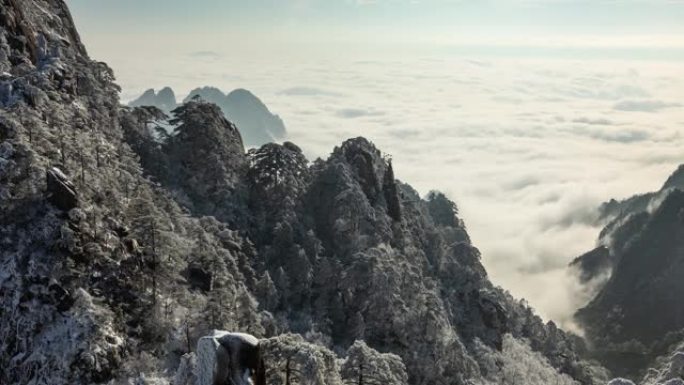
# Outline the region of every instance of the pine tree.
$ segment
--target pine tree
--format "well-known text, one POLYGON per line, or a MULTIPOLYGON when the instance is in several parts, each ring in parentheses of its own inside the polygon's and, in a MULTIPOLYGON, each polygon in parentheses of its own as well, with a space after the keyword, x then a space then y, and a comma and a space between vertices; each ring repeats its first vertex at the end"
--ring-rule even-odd
POLYGON ((266 310, 273 311, 278 306, 279 300, 279 294, 277 289, 268 271, 265 271, 261 279, 257 282, 256 291, 257 296, 259 300, 261 307, 266 310))
POLYGON ((362 341, 357 341, 347 350, 347 357, 341 367, 341 375, 344 383, 351 385, 408 385, 408 377, 404 364, 399 356, 392 354, 382 354, 369 347, 362 341))

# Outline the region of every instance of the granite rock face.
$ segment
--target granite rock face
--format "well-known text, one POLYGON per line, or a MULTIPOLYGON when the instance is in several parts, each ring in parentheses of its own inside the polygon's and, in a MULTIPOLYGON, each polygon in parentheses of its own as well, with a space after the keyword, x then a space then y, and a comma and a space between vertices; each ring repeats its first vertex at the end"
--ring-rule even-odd
MULTIPOLYGON (((92 202, 96 195, 105 194, 99 183, 88 183, 99 191, 82 192, 84 185, 66 179, 65 174, 51 167, 58 163, 71 176, 82 167, 84 174, 97 166, 96 152, 84 154, 81 150, 92 145, 84 139, 99 140, 108 144, 117 139, 118 87, 114 84, 112 71, 104 64, 89 59, 64 2, 47 0, 2 0, 0 6, 0 155, 0 308, 0 382, 4 384, 41 383, 61 384, 102 382, 112 377, 122 363, 126 344, 114 322, 115 315, 110 307, 94 299, 90 283, 86 284, 88 275, 66 266, 72 262, 69 258, 89 249, 89 256, 99 254, 99 247, 81 242, 77 234, 85 229, 69 218, 78 202, 92 202), (70 210, 68 215, 54 207, 49 200, 63 210, 70 210)), ((114 148, 101 146, 100 160, 113 159, 114 148)), ((93 277, 92 288, 101 284, 100 279, 93 277)))
MULTIPOLYGON (((204 365, 196 341, 216 329, 244 331, 265 340, 270 382, 285 382, 287 378, 339 385, 364 372, 358 361, 367 359, 377 381, 417 384, 498 384, 523 375, 528 384, 600 384, 607 378, 605 370, 581 357, 581 340, 536 317, 533 310, 491 283, 453 202, 436 192, 423 198, 413 188, 395 179, 390 159, 365 138, 350 139, 334 149, 330 157, 309 162, 294 143, 270 144, 245 152, 244 136, 215 104, 191 99, 168 114, 156 108, 118 106, 118 88, 107 65, 89 60, 63 0, 0 0, 0 57, 2 106, 0 113, 0 278, 0 384, 170 383, 174 376, 180 383, 193 381, 193 365, 204 365), (78 192, 78 205, 64 204, 68 212, 55 208, 45 190, 56 192, 61 185, 78 192), (48 189, 44 171, 56 165, 69 177, 72 189, 56 171, 48 189)), ((232 98, 249 101, 249 96, 239 91, 232 98)))
POLYGON ((50 201, 62 210, 68 211, 74 208, 78 205, 78 195, 73 184, 62 171, 55 167, 53 167, 46 171, 47 186, 48 194, 50 194, 50 201))
POLYGON ((211 335, 205 336, 199 339, 197 343, 196 356, 196 368, 195 370, 197 381, 196 385, 213 385, 217 363, 217 352, 220 345, 217 339, 229 333, 225 331, 214 331, 211 335))

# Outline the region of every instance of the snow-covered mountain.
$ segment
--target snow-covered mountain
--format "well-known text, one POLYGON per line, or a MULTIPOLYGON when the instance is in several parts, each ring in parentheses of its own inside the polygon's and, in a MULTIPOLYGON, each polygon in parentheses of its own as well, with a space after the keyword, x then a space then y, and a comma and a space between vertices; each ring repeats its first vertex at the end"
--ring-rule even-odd
MULTIPOLYGON (((587 348, 582 339, 541 320, 529 306, 491 283, 454 203, 438 191, 421 198, 412 187, 395 179, 392 161, 365 138, 351 138, 332 150, 331 157, 310 162, 295 143, 269 144, 245 151, 245 129, 231 120, 240 118, 201 98, 191 98, 168 116, 157 107, 121 107, 111 68, 89 58, 63 0, 0 0, 0 359, 0 384, 192 384, 196 340, 213 329, 244 331, 262 339, 269 383, 283 383, 286 371, 299 383, 339 385, 364 378, 368 384, 603 384, 610 376, 600 365, 586 359, 587 348)), ((653 226, 674 226, 671 215, 655 209, 653 226)), ((237 90, 230 98, 243 113, 251 97, 237 90)), ((681 193, 674 193, 658 207, 678 206, 681 193)))

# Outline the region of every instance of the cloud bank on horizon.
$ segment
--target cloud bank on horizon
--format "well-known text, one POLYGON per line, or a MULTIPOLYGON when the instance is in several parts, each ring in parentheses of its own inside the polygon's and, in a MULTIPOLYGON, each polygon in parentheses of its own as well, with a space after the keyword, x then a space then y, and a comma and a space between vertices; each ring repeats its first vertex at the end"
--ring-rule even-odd
MULTIPOLYGON (((141 19, 156 0, 141 2, 126 0, 109 1, 69 0, 91 55, 113 66, 126 101, 150 87, 172 86, 181 96, 197 86, 212 85, 227 91, 240 87, 250 89, 285 120, 290 137, 311 158, 328 156, 333 147, 349 137, 365 136, 394 158, 396 175, 425 194, 432 189, 442 190, 457 202, 476 246, 481 249, 484 263, 494 282, 525 299, 544 316, 571 328, 570 314, 588 298, 564 268, 571 259, 592 248, 599 232, 594 223, 595 208, 603 201, 657 189, 678 164, 684 163, 684 80, 681 76, 684 53, 679 23, 675 29, 672 19, 684 20, 684 2, 663 0, 649 1, 492 0, 484 2, 436 0, 414 1, 395 0, 326 2, 319 0, 241 2, 235 12, 255 17, 275 10, 246 10, 244 3, 291 7, 278 29, 297 30, 285 20, 292 15, 310 15, 325 11, 332 19, 349 18, 345 23, 333 23, 329 28, 353 42, 366 34, 365 20, 373 20, 376 27, 390 28, 405 19, 414 23, 401 36, 410 35, 425 20, 443 20, 453 8, 463 10, 447 30, 466 42, 465 36, 479 36, 478 44, 456 45, 387 44, 358 40, 358 44, 339 43, 302 45, 293 37, 268 39, 257 33, 244 35, 245 29, 226 32, 221 27, 201 41, 182 35, 188 29, 199 35, 208 31, 189 22, 148 38, 120 26, 94 25, 100 12, 115 15, 136 4, 144 4, 141 19), (383 11, 356 19, 349 13, 370 8, 395 7, 394 20, 382 22, 383 11), (526 24, 524 9, 538 8, 532 15, 556 15, 537 23, 526 24), (431 19, 431 11, 403 14, 415 6, 446 12, 431 19), (556 35, 550 40, 543 34, 529 34, 528 24, 556 35), (480 13, 480 19, 458 25, 458 21, 480 13), (488 28, 485 23, 506 20, 501 26, 488 28), (502 40, 508 34, 534 38, 502 40), (580 18, 590 5, 596 14, 580 18), (599 26, 601 20, 614 20, 608 27, 599 26)), ((216 6, 218 15, 235 1, 201 1, 194 13, 216 6)), ((429 28, 422 38, 440 40, 443 30, 429 28)), ((176 17, 157 9, 159 21, 176 17)))

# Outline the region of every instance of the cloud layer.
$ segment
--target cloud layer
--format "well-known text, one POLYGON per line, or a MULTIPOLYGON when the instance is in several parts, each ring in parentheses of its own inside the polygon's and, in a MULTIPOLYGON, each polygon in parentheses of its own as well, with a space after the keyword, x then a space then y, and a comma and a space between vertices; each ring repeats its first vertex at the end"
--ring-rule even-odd
POLYGON ((456 201, 494 282, 524 298, 544 316, 572 328, 568 316, 587 299, 587 293, 565 272, 568 261, 593 247, 598 231, 594 226, 594 209, 600 202, 658 188, 678 163, 684 163, 684 109, 679 103, 684 95, 684 83, 680 76, 681 62, 573 60, 502 57, 476 57, 425 52, 388 51, 360 54, 351 51, 322 53, 285 51, 263 57, 243 52, 223 55, 221 61, 198 60, 186 54, 160 62, 138 57, 112 64, 124 89, 124 99, 150 87, 173 86, 180 95, 196 86, 210 84, 227 91, 240 86, 251 90, 285 121, 291 140, 301 146, 309 158, 326 157, 333 147, 349 137, 366 136, 394 158, 397 177, 410 183, 424 194, 432 189, 441 189, 456 201))

